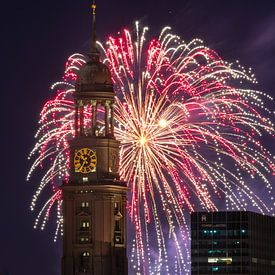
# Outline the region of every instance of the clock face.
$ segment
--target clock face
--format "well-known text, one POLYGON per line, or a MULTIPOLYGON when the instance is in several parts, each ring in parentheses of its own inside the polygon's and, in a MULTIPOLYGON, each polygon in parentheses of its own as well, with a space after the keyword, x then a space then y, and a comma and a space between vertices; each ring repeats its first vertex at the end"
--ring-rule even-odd
POLYGON ((96 168, 97 159, 95 151, 92 150, 88 148, 82 148, 80 149, 75 151, 74 162, 75 173, 76 172, 87 174, 93 172, 95 172, 96 168))

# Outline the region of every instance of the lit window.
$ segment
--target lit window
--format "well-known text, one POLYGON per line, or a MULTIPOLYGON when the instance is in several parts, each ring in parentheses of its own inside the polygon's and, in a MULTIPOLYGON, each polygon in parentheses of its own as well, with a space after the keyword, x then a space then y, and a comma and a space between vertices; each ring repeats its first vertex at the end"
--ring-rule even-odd
POLYGON ((82 256, 85 257, 89 257, 90 255, 91 254, 87 251, 85 252, 83 252, 82 256))
POLYGON ((119 208, 119 203, 118 202, 114 202, 114 206, 115 210, 118 210, 119 208))
POLYGON ((89 202, 82 202, 81 205, 82 208, 88 208, 89 206, 89 202))
POLYGON ((89 226, 89 221, 82 221, 81 227, 84 228, 89 228, 90 224, 89 226))
POLYGON ((117 244, 122 243, 122 241, 121 236, 117 235, 115 237, 115 243, 119 243, 117 244))
POLYGON ((80 240, 81 243, 88 243, 89 242, 89 238, 87 237, 81 237, 80 240))
POLYGON ((208 258, 208 263, 222 263, 231 264, 232 262, 232 258, 230 257, 219 258, 221 257, 217 258, 208 258))
POLYGON ((255 263, 259 262, 258 261, 257 258, 252 258, 252 262, 255 263))
POLYGON ((88 182, 88 177, 83 177, 82 180, 84 182, 88 182))

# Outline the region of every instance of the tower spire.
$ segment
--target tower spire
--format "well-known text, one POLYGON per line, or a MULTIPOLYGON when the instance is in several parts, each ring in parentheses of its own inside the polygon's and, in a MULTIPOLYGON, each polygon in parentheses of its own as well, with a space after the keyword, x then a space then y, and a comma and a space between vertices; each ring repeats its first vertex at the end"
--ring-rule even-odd
POLYGON ((91 7, 92 9, 92 31, 91 46, 90 50, 88 54, 89 57, 91 57, 95 55, 99 55, 99 53, 96 47, 96 4, 95 0, 93 0, 92 3, 91 7))

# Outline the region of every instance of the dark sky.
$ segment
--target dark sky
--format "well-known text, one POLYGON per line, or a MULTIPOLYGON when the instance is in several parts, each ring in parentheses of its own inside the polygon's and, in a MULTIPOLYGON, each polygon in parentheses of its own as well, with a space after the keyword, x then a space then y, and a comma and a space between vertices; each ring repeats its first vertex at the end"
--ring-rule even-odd
MULTIPOLYGON (((34 135, 37 125, 38 115, 42 105, 50 96, 49 85, 61 78, 64 68, 64 64, 68 56, 75 52, 85 53, 90 39, 90 1, 49 0, 45 1, 2 1, 1 8, 1 96, 2 141, 1 168, 1 194, 0 207, 1 211, 0 242, 0 275, 60 275, 61 242, 53 243, 54 219, 44 232, 32 229, 34 215, 28 209, 35 186, 35 177, 29 184, 24 180, 30 164, 27 160, 27 156, 34 143, 34 135)), ((132 26, 136 19, 150 27, 150 32, 157 35, 160 29, 167 24, 186 41, 196 36, 204 40, 206 45, 214 49, 225 59, 232 61, 239 59, 243 65, 254 68, 259 84, 258 88, 275 96, 275 1, 271 0, 169 0, 143 0, 137 1, 123 0, 119 1, 107 0, 98 1, 97 25, 99 40, 103 41, 107 35, 115 33, 125 26, 132 26)))

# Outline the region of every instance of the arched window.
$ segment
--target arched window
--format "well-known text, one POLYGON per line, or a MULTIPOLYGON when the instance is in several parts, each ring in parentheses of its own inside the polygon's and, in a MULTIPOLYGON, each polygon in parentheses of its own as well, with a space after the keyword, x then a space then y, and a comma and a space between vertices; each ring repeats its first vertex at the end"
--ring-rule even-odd
POLYGON ((89 273, 90 271, 90 253, 89 251, 86 251, 82 252, 82 253, 80 257, 80 262, 79 271, 83 273, 89 273))

